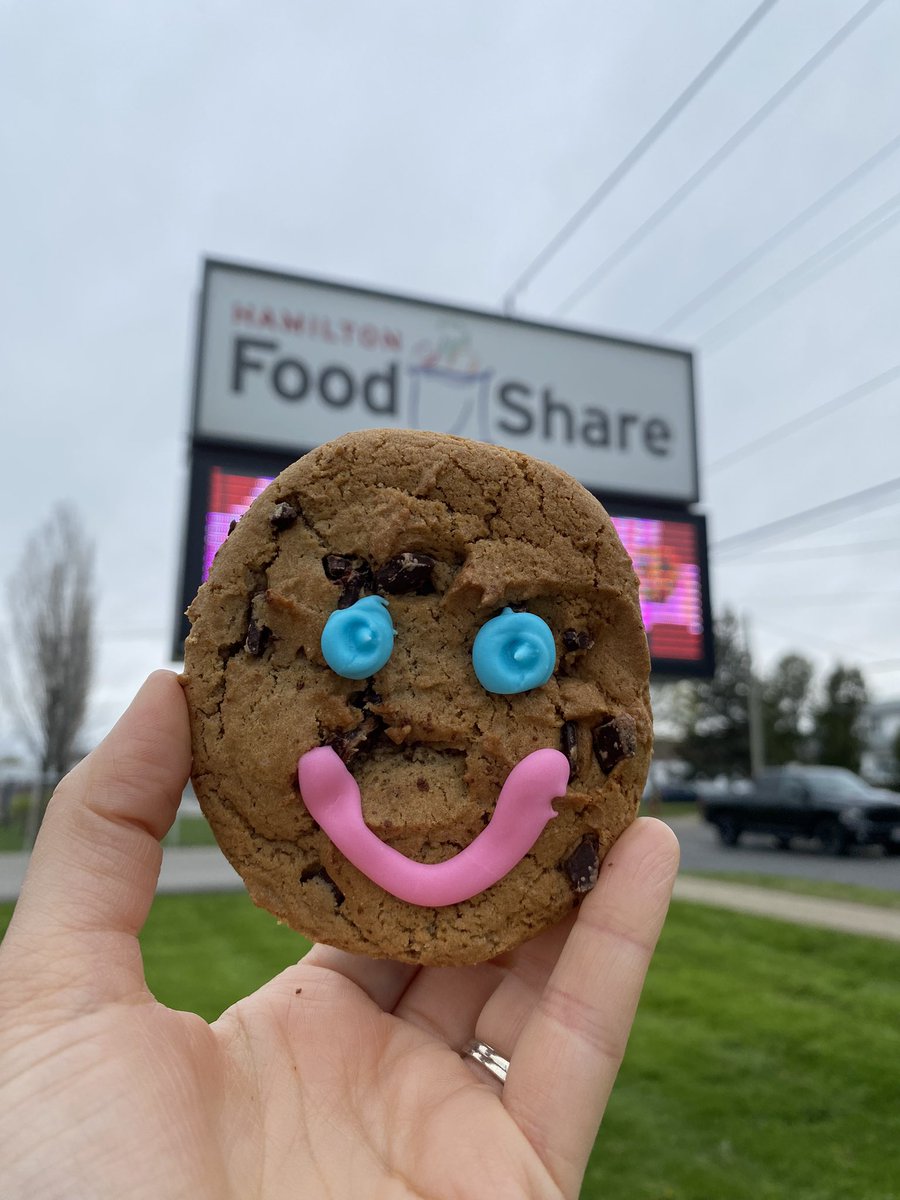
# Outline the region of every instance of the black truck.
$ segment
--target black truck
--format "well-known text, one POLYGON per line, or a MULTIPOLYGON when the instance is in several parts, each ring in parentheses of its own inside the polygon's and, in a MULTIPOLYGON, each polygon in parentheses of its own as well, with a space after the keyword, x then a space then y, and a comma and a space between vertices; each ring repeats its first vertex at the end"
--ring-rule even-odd
POLYGON ((704 818, 717 828, 721 842, 735 847, 744 831, 772 834, 781 846, 788 847, 793 837, 818 839, 826 853, 842 855, 855 845, 879 844, 890 855, 900 854, 900 794, 872 788, 848 769, 823 766, 791 766, 763 770, 746 792, 735 790, 706 794, 701 805, 704 818))

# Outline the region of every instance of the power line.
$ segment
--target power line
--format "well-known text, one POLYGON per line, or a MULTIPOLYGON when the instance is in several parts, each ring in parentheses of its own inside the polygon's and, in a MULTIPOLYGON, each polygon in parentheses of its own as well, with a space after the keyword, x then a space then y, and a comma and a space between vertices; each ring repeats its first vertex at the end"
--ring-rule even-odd
POLYGON ((602 277, 625 257, 694 190, 778 107, 879 7, 883 0, 868 0, 852 18, 847 22, 720 147, 692 176, 673 193, 572 292, 554 311, 558 314, 563 314, 595 287, 602 277))
POLYGON ((799 229, 841 194, 846 191, 898 149, 900 145, 899 134, 829 189, 733 266, 720 275, 711 283, 673 313, 653 331, 655 336, 666 333, 703 305, 730 283, 744 273, 778 244, 799 229))
POLYGON ((799 430, 880 389, 900 376, 900 363, 894 367, 817 406, 796 418, 791 420, 727 453, 708 465, 707 472, 711 473, 740 461, 774 442, 799 430))
POLYGON ((806 630, 802 632, 790 629, 777 622, 773 622, 767 617, 760 617, 754 612, 754 622, 792 640, 801 644, 805 641, 817 643, 829 650, 836 650, 843 655, 847 655, 860 660, 860 666, 870 670, 891 669, 893 664, 900 666, 900 659, 872 660, 867 660, 863 657, 868 651, 861 651, 857 648, 852 649, 845 644, 806 630))
POLYGON ((534 258, 514 282, 503 298, 504 312, 512 313, 516 297, 626 175, 660 137, 731 55, 778 0, 764 0, 653 125, 599 185, 587 200, 534 258))
POLYGON ((746 603, 788 604, 800 606, 826 604, 845 604, 862 600, 881 600, 895 604, 900 598, 900 592, 893 593, 858 591, 843 593, 776 595, 748 596, 744 598, 746 603))
POLYGON ((755 568, 762 563, 779 563, 792 565, 798 560, 804 560, 872 552, 879 553, 890 551, 896 552, 900 551, 900 537, 867 542, 848 543, 819 547, 806 547, 784 550, 776 550, 761 553, 750 551, 748 556, 723 562, 719 566, 751 566, 755 568))
POLYGON ((805 287, 814 282, 885 233, 900 220, 900 191, 883 204, 879 206, 721 321, 704 332, 697 340, 702 344, 705 354, 717 350, 746 328, 756 323, 805 287), (771 303, 764 302, 775 293, 771 303), (740 319, 749 312, 749 318, 740 319))
POLYGON ((814 507, 742 532, 714 543, 711 549, 718 553, 729 552, 751 542, 780 538, 796 527, 811 524, 818 524, 823 517, 828 524, 837 516, 838 520, 848 519, 849 515, 842 516, 845 509, 865 511, 898 502, 894 494, 900 492, 900 476, 880 484, 814 507))

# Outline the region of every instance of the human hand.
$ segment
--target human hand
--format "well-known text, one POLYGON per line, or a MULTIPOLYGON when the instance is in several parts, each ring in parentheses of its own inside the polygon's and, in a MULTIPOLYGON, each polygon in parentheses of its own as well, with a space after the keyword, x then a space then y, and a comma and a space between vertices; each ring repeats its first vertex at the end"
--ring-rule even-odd
POLYGON ((499 959, 473 968, 428 968, 364 959, 322 945, 213 1022, 157 1004, 146 986, 137 935, 151 906, 162 855, 160 842, 174 818, 191 762, 186 702, 172 673, 152 675, 108 738, 61 783, 48 809, 16 912, 0 953, 0 1142, 5 1200, 121 1200, 279 1200, 283 1197, 543 1198, 575 1197, 624 1049, 648 963, 665 915, 677 862, 677 843, 666 825, 645 819, 630 827, 605 858, 597 885, 569 920, 499 959), (459 1051, 473 1035, 512 1060, 505 1087, 459 1051))

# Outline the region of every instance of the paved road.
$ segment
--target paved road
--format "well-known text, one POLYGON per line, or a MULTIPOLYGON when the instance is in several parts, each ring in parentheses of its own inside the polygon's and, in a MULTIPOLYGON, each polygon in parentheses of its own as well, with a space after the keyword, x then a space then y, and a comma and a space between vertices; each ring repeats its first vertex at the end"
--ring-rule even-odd
POLYGON ((673 817, 668 822, 678 835, 682 850, 682 871, 748 872, 796 877, 811 880, 826 880, 900 891, 900 857, 886 858, 880 849, 872 847, 859 848, 842 857, 824 855, 815 842, 797 843, 788 851, 778 849, 773 840, 761 835, 744 834, 737 848, 721 846, 713 828, 693 816, 673 817))

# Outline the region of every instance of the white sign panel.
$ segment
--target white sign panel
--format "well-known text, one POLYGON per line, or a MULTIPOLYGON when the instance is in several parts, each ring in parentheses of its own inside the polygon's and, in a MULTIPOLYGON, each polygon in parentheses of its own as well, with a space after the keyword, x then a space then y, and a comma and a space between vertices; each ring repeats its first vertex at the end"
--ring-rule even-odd
POLYGON ((688 503, 697 499, 697 488, 691 355, 685 351, 656 347, 271 273, 225 263, 207 262, 204 284, 194 434, 198 438, 289 449, 308 448, 352 430, 373 427, 422 428, 500 444, 553 462, 597 492, 688 503))

